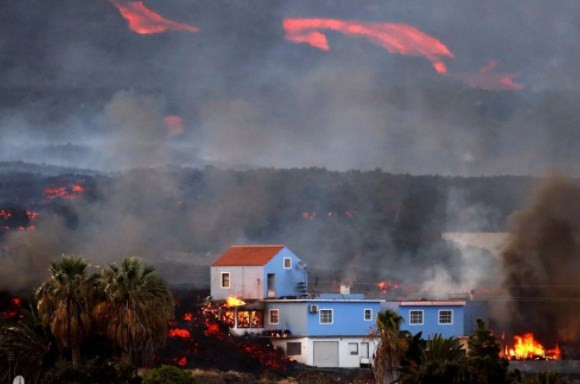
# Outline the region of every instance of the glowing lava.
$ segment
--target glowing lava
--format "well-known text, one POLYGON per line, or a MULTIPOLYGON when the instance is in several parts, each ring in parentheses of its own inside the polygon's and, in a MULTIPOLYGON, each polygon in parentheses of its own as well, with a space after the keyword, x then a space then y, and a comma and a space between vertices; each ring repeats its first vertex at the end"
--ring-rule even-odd
POLYGON ((552 349, 545 349, 545 347, 535 339, 533 333, 527 333, 522 336, 514 335, 514 345, 511 347, 506 346, 504 350, 504 356, 509 359, 521 360, 538 359, 542 359, 557 360, 561 358, 561 351, 558 345, 552 349))
POLYGON ((517 83, 514 79, 514 75, 510 74, 494 73, 493 72, 499 63, 499 61, 491 58, 483 68, 481 68, 477 74, 462 76, 463 80, 466 81, 469 86, 473 88, 478 88, 486 90, 520 90, 525 87, 521 84, 517 83))
POLYGON ((453 57, 452 53, 442 42, 412 26, 400 23, 376 23, 353 21, 347 21, 335 19, 285 19, 283 25, 287 40, 298 43, 305 43, 322 50, 330 50, 326 35, 322 31, 327 30, 336 31, 349 36, 361 36, 374 43, 381 46, 391 53, 397 53, 402 55, 423 56, 431 62, 435 70, 442 75, 447 73, 447 66, 441 61, 441 57, 453 57))
POLYGON ((226 299, 226 304, 228 307, 232 307, 244 305, 246 304, 244 301, 238 298, 231 296, 226 299))
POLYGON ((168 332, 169 337, 174 338, 178 338, 189 339, 191 336, 190 332, 186 329, 177 328, 173 329, 170 329, 168 332))
POLYGON ((43 189, 43 195, 50 199, 58 198, 71 199, 75 199, 81 196, 85 192, 85 188, 81 185, 77 184, 72 184, 67 186, 48 186, 43 189))
POLYGON ((121 14, 129 23, 129 28, 133 31, 139 34, 154 34, 166 32, 168 30, 172 30, 187 31, 195 34, 199 29, 193 26, 166 19, 157 13, 146 7, 143 2, 139 1, 114 0, 110 0, 113 5, 118 9, 121 14))
POLYGON ((167 129, 167 133, 169 137, 183 134, 185 131, 185 126, 183 121, 181 117, 177 115, 168 115, 164 117, 164 123, 167 129))

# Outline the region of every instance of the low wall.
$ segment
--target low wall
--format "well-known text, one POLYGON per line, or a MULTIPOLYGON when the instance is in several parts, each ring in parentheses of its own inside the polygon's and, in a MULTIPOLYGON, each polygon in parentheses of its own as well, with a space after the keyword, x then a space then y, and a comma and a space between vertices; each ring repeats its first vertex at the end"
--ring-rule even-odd
POLYGON ((580 375, 580 360, 550 360, 518 361, 514 360, 510 361, 509 368, 512 369, 517 369, 526 374, 530 374, 547 371, 554 371, 564 375, 580 375))

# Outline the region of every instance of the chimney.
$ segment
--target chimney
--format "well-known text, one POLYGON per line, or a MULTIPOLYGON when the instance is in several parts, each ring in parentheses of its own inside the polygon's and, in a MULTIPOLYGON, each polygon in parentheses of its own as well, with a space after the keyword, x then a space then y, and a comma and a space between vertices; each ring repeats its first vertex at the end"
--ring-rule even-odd
POLYGON ((340 284, 340 294, 345 295, 349 295, 350 293, 350 285, 344 284, 340 284))

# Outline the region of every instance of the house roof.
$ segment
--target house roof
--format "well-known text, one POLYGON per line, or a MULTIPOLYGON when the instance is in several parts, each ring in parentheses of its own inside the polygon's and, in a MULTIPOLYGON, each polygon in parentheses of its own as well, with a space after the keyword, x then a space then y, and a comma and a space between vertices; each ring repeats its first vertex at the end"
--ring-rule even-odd
POLYGON ((262 266, 266 264, 286 246, 283 245, 236 245, 230 247, 223 255, 212 264, 212 266, 262 266))

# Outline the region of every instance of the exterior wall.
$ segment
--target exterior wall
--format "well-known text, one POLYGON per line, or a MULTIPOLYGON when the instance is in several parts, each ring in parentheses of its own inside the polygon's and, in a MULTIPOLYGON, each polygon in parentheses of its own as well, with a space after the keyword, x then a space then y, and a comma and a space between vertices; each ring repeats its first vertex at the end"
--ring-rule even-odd
POLYGON ((447 338, 464 336, 464 305, 451 305, 443 303, 440 305, 405 305, 401 303, 398 313, 405 319, 400 329, 409 331, 414 335, 421 331, 424 339, 427 339, 435 334, 439 334, 447 338), (453 310, 453 320, 452 324, 439 324, 439 318, 438 316, 439 310, 453 310), (423 325, 409 323, 410 311, 419 310, 423 311, 423 325))
POLYGON ((211 278, 210 283, 210 294, 214 300, 223 300, 230 296, 235 296, 244 299, 262 299, 263 295, 265 282, 264 281, 263 267, 259 266, 244 267, 240 266, 212 266, 210 269, 211 278), (230 289, 221 288, 221 276, 222 272, 230 272, 230 289))
POLYGON ((310 313, 306 307, 307 312, 306 316, 308 325, 307 336, 367 336, 375 327, 375 321, 377 314, 380 309, 380 301, 330 301, 312 300, 307 303, 318 305, 319 311, 315 313, 310 313), (333 324, 320 324, 320 309, 333 309, 333 324), (371 320, 364 320, 364 309, 371 309, 372 313, 371 320))
POLYGON ((264 313, 264 330, 272 329, 289 330, 292 336, 307 336, 307 303, 303 301, 295 302, 288 302, 277 301, 273 302, 266 302, 264 313), (269 319, 269 309, 279 309, 279 324, 270 324, 269 319))
POLYGON ((470 301, 466 303, 465 310, 464 335, 468 336, 474 333, 476 327, 476 323, 477 319, 483 319, 487 326, 489 326, 489 307, 487 302, 481 301, 470 301))
MULTIPOLYGON (((305 268, 299 268, 297 264, 303 260, 294 255, 286 246, 264 266, 263 278, 265 283, 268 274, 273 272, 276 276, 276 298, 287 297, 297 297, 302 294, 296 289, 296 283, 300 282, 304 282, 306 287, 308 282, 307 272, 305 268), (284 258, 289 258, 293 261, 290 269, 284 269, 284 258)), ((264 282, 263 289, 263 299, 268 297, 267 287, 264 282)))
MULTIPOLYGON (((361 366, 361 362, 362 343, 369 343, 369 358, 371 362, 376 350, 377 340, 360 337, 340 337, 338 338, 293 338, 273 339, 272 344, 276 347, 280 347, 286 354, 287 350, 286 346, 288 342, 301 342, 302 355, 293 355, 288 357, 295 361, 312 366, 314 365, 314 341, 334 341, 338 342, 338 367, 345 368, 357 368, 361 366), (354 355, 350 354, 348 343, 358 343, 358 354, 354 355)), ((364 359, 363 358, 362 362, 366 364, 368 360, 364 359)))

